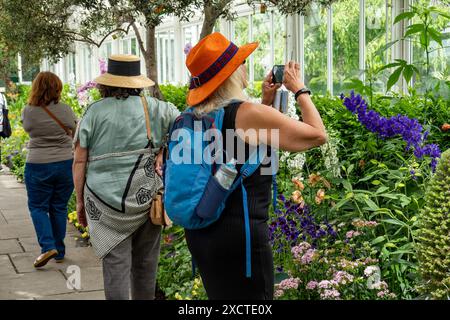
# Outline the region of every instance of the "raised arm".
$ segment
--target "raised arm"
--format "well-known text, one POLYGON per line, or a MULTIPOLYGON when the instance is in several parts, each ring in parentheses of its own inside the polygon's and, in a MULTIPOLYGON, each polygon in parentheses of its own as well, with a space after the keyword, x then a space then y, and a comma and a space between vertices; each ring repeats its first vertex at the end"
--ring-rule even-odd
MULTIPOLYGON (((238 111, 236 118, 236 128, 243 139, 250 143, 264 143, 283 150, 290 151, 303 151, 320 145, 326 143, 326 131, 319 113, 308 94, 300 94, 297 100, 302 116, 303 121, 297 121, 266 105, 250 103, 248 102, 242 104, 238 111), (252 128, 256 130, 257 136, 252 133, 252 128), (266 135, 262 129, 267 129, 266 135)), ((291 61, 285 67, 284 79, 283 83, 287 89, 294 93, 305 86, 300 77, 300 68, 298 63, 291 61)), ((268 104, 273 103, 264 101, 268 104)))

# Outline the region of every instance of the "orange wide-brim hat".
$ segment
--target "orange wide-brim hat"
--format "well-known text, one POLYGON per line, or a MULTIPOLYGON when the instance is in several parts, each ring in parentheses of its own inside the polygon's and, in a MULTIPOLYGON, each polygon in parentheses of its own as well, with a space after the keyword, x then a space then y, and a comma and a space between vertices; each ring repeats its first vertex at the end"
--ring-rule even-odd
POLYGON ((210 96, 224 81, 230 77, 233 73, 258 46, 258 43, 254 42, 239 47, 224 37, 221 33, 215 32, 205 37, 196 45, 192 48, 187 57, 186 65, 191 74, 187 99, 188 106, 194 106, 200 103, 210 96))

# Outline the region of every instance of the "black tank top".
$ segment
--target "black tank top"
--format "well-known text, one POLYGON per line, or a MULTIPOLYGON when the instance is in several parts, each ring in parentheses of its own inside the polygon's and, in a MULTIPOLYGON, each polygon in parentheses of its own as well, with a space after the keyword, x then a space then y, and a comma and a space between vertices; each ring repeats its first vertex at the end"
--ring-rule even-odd
MULTIPOLYGON (((259 168, 249 177, 244 180, 244 185, 247 191, 249 215, 251 219, 262 219, 266 221, 268 218, 268 210, 270 205, 271 195, 272 175, 261 175, 261 167, 270 167, 270 163, 267 164, 261 164, 259 168)), ((226 203, 225 212, 222 213, 222 216, 230 215, 238 215, 242 217, 243 208, 242 191, 239 186, 229 197, 226 203)), ((238 110, 242 102, 235 102, 226 107, 223 122, 222 129, 224 149, 227 145, 226 129, 235 129, 235 121, 238 110)), ((237 155, 237 149, 239 145, 238 141, 239 137, 235 136, 234 139, 234 150, 231 154, 237 155)), ((245 159, 248 160, 250 147, 246 142, 245 145, 245 159)), ((242 164, 238 164, 237 168, 239 172, 242 164)), ((268 151, 268 155, 270 158, 270 148, 268 151)), ((231 150, 226 150, 229 155, 231 150)), ((243 144, 241 140, 240 145, 243 144)))

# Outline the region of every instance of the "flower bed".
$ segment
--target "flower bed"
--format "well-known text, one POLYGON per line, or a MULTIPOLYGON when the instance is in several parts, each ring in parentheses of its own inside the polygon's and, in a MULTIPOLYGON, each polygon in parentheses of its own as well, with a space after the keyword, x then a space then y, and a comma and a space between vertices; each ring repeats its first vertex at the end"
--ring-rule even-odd
MULTIPOLYGON (((277 208, 271 212, 269 224, 276 271, 276 284, 275 291, 277 299, 410 299, 419 296, 416 288, 420 282, 415 244, 418 231, 419 210, 425 206, 425 191, 441 151, 450 148, 449 131, 443 129, 450 110, 449 101, 438 99, 432 102, 415 95, 378 100, 370 107, 361 96, 352 93, 343 99, 313 96, 314 101, 322 116, 329 135, 328 144, 303 153, 280 152, 280 169, 277 177, 279 194, 277 208), (421 112, 426 107, 430 112, 421 112)), ((158 284, 166 299, 205 299, 206 295, 198 274, 192 275, 191 260, 182 229, 174 226, 163 233, 158 284)), ((2 149, 2 159, 8 163, 18 178, 22 178, 27 137, 20 125, 20 114, 30 87, 18 87, 18 94, 9 97, 13 136, 4 142, 2 149)), ((84 104, 99 98, 97 90, 83 91, 80 104, 74 87, 64 86, 63 101, 70 104, 79 116, 84 112, 84 104)), ((186 87, 161 86, 164 93, 180 110, 184 110, 186 87)), ((77 225, 75 209, 75 196, 69 204, 69 219, 80 231, 83 237, 88 238, 88 231, 77 225)), ((294 118, 300 118, 292 102, 287 114, 294 118)))

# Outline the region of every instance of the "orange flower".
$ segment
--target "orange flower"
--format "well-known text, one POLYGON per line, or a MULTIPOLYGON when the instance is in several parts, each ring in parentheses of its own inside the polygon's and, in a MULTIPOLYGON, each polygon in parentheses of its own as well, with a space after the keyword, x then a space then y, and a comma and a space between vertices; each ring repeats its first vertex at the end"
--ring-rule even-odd
POLYGON ((443 130, 441 131, 446 131, 450 130, 450 124, 446 123, 444 124, 443 124, 441 128, 443 130))
POLYGON ((314 186, 321 180, 320 173, 315 174, 313 173, 309 176, 308 180, 312 187, 313 186, 314 186))
POLYGON ((330 189, 331 187, 331 185, 329 181, 324 178, 321 178, 322 181, 324 185, 327 189, 330 189))
POLYGON ((301 183, 303 182, 295 178, 293 178, 292 181, 297 189, 301 191, 305 190, 303 189, 305 188, 303 183, 301 183))
POLYGON ((316 204, 321 204, 325 197, 325 191, 323 189, 319 189, 316 194, 315 199, 316 204))
POLYGON ((300 191, 299 190, 295 190, 292 194, 291 198, 293 199, 291 200, 298 204, 302 203, 304 200, 302 195, 300 191))
POLYGON ((171 235, 165 235, 163 239, 164 239, 164 244, 172 244, 173 238, 173 236, 171 235))
POLYGON ((359 162, 359 167, 363 169, 365 166, 365 162, 362 158, 359 162))

